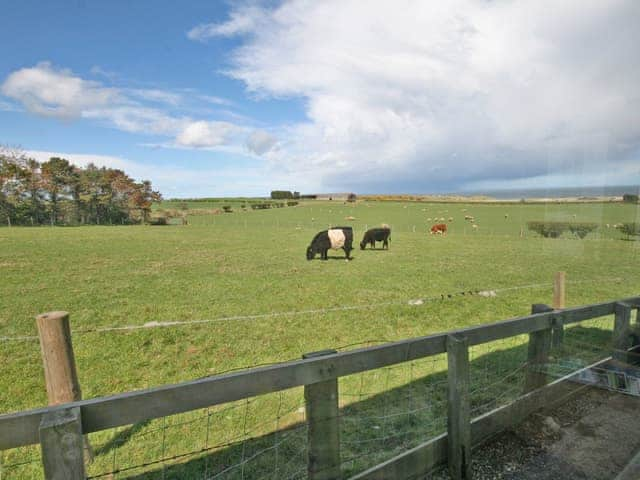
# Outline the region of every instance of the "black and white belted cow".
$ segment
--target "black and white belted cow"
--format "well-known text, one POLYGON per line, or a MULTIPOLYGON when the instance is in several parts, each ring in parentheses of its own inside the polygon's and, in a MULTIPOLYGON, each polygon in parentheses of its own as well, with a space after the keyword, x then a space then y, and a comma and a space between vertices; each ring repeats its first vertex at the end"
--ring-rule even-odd
POLYGON ((307 260, 312 260, 318 252, 323 260, 327 260, 327 253, 329 249, 338 249, 342 248, 345 252, 347 261, 351 258, 350 253, 352 249, 353 237, 353 232, 352 227, 336 227, 317 233, 308 248, 306 254, 307 260))
POLYGON ((382 228, 373 228, 366 231, 362 240, 360 243, 360 247, 363 251, 368 243, 372 247, 370 248, 375 248, 375 242, 383 241, 383 250, 384 248, 388 249, 391 231, 389 227, 384 227, 382 228))

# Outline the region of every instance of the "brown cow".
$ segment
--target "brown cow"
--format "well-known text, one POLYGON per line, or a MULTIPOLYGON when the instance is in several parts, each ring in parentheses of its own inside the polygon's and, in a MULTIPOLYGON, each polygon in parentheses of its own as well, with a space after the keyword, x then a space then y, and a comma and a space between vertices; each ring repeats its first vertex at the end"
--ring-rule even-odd
POLYGON ((446 235, 447 231, 447 224, 441 223, 439 224, 435 224, 431 227, 430 234, 439 234, 446 235))

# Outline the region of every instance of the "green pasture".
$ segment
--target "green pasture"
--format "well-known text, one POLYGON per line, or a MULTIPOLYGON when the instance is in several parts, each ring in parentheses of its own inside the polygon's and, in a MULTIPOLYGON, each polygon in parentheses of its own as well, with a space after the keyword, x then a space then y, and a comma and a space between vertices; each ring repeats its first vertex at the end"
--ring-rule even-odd
MULTIPOLYGON (((42 406, 47 403, 38 341, 15 338, 36 336, 34 315, 51 310, 70 311, 74 346, 84 398, 188 380, 238 368, 299 358, 303 353, 328 348, 351 348, 500 320, 528 313, 531 304, 551 302, 553 272, 567 271, 567 304, 576 305, 636 295, 640 292, 639 242, 627 239, 611 225, 640 220, 637 206, 618 203, 560 204, 450 204, 307 201, 295 207, 253 211, 234 206, 234 214, 189 215, 189 224, 164 226, 0 228, 0 413, 42 406), (389 251, 355 249, 351 263, 338 250, 329 261, 306 261, 304 250, 315 233, 330 226, 352 225, 358 243, 366 228, 386 223, 393 227, 389 251), (543 239, 525 229, 527 220, 562 220, 599 223, 600 228, 583 240, 571 238, 543 239), (209 322, 130 330, 94 331, 149 322, 213 320, 209 322), (446 218, 450 233, 445 237, 427 234, 435 218, 446 218), (496 296, 461 295, 461 291, 496 290, 496 296), (473 215, 477 230, 463 215, 473 215), (409 305, 414 299, 425 299, 422 305, 409 305)), ((281 471, 265 455, 247 463, 244 478, 288 478, 301 464, 301 389, 245 402, 92 435, 98 453, 91 474, 119 470, 117 478, 199 478, 245 460, 274 439, 272 431, 288 427, 281 439, 281 471), (211 449, 247 437, 257 437, 252 443, 211 449), (206 441, 209 455, 179 456, 201 448, 206 441), (164 466, 154 460, 178 456, 164 466)), ((411 365, 353 376, 340 381, 345 415, 360 415, 356 429, 345 430, 343 437, 352 441, 343 454, 354 458, 345 468, 354 472, 416 442, 446 424, 440 413, 415 405, 415 395, 442 401, 443 359, 428 359, 411 365), (399 430, 407 433, 401 444, 382 439, 399 430), (399 408, 416 414, 398 417, 379 415, 399 408), (376 415, 392 419, 375 422, 376 415)), ((0 478, 38 478, 37 449, 6 451, 0 463, 0 478)), ((503 375, 497 352, 519 359, 526 351, 526 338, 517 338, 478 353, 486 378, 503 375)), ((576 336, 591 332, 599 340, 603 329, 594 324, 575 331, 576 336)), ((243 478, 232 469, 218 478, 243 478)), ((196 203, 192 208, 220 208, 196 203)))

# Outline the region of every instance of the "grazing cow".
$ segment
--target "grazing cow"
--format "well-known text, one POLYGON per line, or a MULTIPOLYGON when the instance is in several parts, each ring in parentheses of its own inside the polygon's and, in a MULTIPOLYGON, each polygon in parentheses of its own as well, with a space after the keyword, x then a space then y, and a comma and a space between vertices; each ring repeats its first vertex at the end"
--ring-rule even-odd
POLYGON ((368 243, 372 247, 370 248, 375 248, 375 241, 383 241, 383 249, 388 249, 389 246, 388 241, 390 240, 390 236, 391 230, 387 227, 384 228, 373 228, 366 231, 362 240, 360 243, 360 247, 363 251, 368 243))
POLYGON ((443 223, 439 223, 441 224, 436 224, 431 227, 430 232, 432 234, 441 234, 446 235, 447 229, 447 225, 443 223))
POLYGON ((351 258, 350 253, 352 249, 353 237, 353 232, 352 227, 336 227, 322 231, 315 235, 311 243, 307 249, 306 256, 307 260, 312 260, 318 252, 323 260, 328 260, 327 254, 329 249, 338 249, 342 248, 345 252, 347 261, 351 258))

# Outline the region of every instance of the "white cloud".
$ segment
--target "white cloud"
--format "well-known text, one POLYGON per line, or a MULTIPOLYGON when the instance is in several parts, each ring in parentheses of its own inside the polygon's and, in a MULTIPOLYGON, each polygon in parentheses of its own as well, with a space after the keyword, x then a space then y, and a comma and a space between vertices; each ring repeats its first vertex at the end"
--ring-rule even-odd
POLYGON ((167 104, 173 106, 177 106, 183 102, 183 96, 177 93, 158 89, 127 89, 126 92, 130 96, 153 102, 167 104))
POLYGON ((256 130, 247 138, 246 145, 249 151, 257 155, 262 155, 266 153, 272 149, 277 143, 277 139, 267 132, 263 130, 256 130))
MULTIPOLYGON (((47 62, 42 62, 33 67, 20 69, 10 74, 0 88, 3 95, 23 105, 32 113, 65 119, 80 118, 98 121, 125 132, 170 137, 170 141, 157 144, 169 147, 190 148, 213 148, 223 146, 231 137, 232 132, 239 136, 245 129, 228 122, 193 119, 188 116, 168 113, 164 107, 176 108, 187 102, 187 96, 193 100, 202 99, 210 103, 227 106, 230 102, 218 97, 204 95, 186 90, 182 93, 150 88, 108 88, 98 82, 85 80, 64 69, 57 69, 47 62)), ((0 100, 0 109, 7 110, 12 106, 0 100)), ((97 66, 91 72, 104 74, 97 66)), ((242 144, 238 138, 234 138, 238 145, 242 144)))
POLYGON ((103 87, 97 82, 89 81, 73 76, 69 70, 56 70, 47 62, 42 62, 31 68, 24 68, 10 74, 2 85, 0 91, 6 96, 20 102, 31 112, 43 115, 67 118, 79 116, 83 110, 90 108, 103 107, 113 102, 120 100, 117 90, 103 87))
POLYGON ((225 106, 232 105, 232 102, 226 99, 220 97, 209 95, 200 95, 198 98, 212 104, 217 105, 223 105, 225 106))
POLYGON ((559 3, 551 0, 535 2, 456 0, 446 2, 370 1, 365 8, 359 0, 329 0, 321 2, 287 0, 270 10, 240 8, 231 13, 229 22, 202 26, 190 36, 201 39, 213 36, 242 34, 246 40, 234 52, 230 75, 245 82, 249 91, 264 96, 303 98, 309 122, 288 127, 288 140, 266 157, 283 169, 303 175, 313 172, 329 187, 349 186, 365 191, 399 188, 415 191, 457 187, 489 179, 503 182, 561 174, 566 178, 586 181, 596 173, 630 166, 640 153, 640 61, 636 46, 640 44, 640 3, 634 0, 572 0, 559 3))
POLYGON ((228 136, 234 128, 231 124, 224 122, 218 122, 196 121, 188 124, 178 135, 176 139, 177 145, 184 147, 207 148, 214 147, 225 143, 228 136))
POLYGON ((231 12, 230 19, 223 23, 211 23, 198 25, 189 31, 186 35, 192 40, 203 41, 216 36, 231 36, 239 34, 247 33, 254 29, 265 11, 261 8, 244 6, 231 12))
POLYGON ((20 111, 20 109, 11 103, 0 100, 0 111, 11 112, 20 111))

